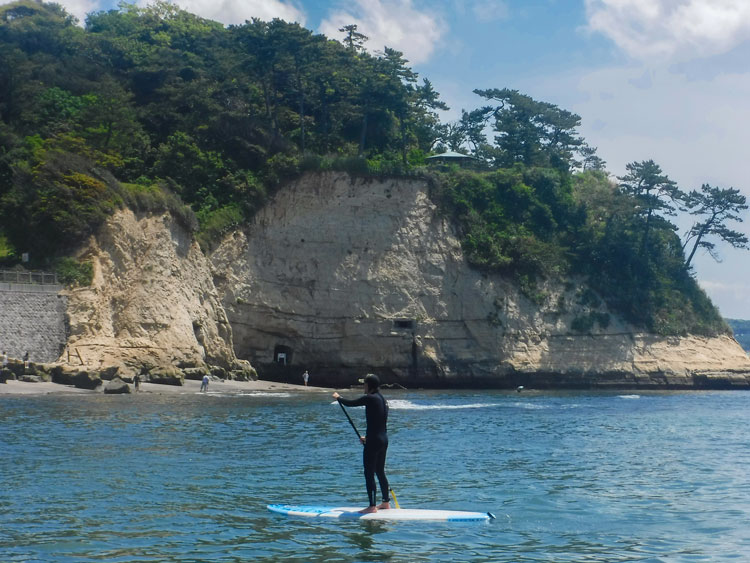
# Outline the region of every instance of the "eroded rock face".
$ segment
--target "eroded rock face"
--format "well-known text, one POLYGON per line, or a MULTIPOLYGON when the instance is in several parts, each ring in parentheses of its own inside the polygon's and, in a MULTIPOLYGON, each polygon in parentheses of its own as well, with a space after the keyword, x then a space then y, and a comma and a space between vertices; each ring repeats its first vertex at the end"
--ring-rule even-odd
MULTIPOLYGON (((209 264, 196 242, 169 214, 137 216, 131 211, 125 210, 116 213, 90 242, 82 256, 94 263, 94 278, 92 286, 68 290, 69 346, 72 365, 79 364, 78 352, 86 365, 94 367, 120 365, 124 376, 142 369, 175 366, 231 365, 236 360, 232 346, 232 332, 213 282, 209 264)), ((65 352, 60 360, 67 363, 68 358, 65 352)))
POLYGON ((372 370, 399 380, 512 385, 532 381, 545 385, 587 386, 597 378, 606 385, 655 384, 691 385, 696 374, 733 378, 743 385, 750 366, 747 355, 732 338, 661 338, 638 332, 589 296, 582 298, 585 287, 580 279, 546 285, 533 302, 503 277, 483 274, 468 267, 453 229, 428 197, 428 186, 422 181, 353 179, 342 173, 309 175, 281 190, 245 230, 232 233, 211 256, 228 319, 232 325, 236 355, 258 365, 271 364, 284 354, 287 363, 303 368, 317 367, 346 378, 372 370), (593 313, 606 320, 581 334, 573 331, 574 321, 593 313))
POLYGON ((129 382, 135 373, 147 372, 179 386, 192 368, 217 376, 253 380, 257 374, 245 358, 260 367, 260 377, 269 379, 283 354, 289 367, 280 375, 301 383, 301 373, 309 368, 316 384, 349 383, 369 370, 404 384, 561 387, 624 386, 740 387, 749 385, 750 359, 730 336, 665 338, 639 332, 612 312, 577 279, 546 283, 530 300, 510 280, 469 269, 451 224, 439 214, 423 181, 353 179, 342 172, 309 175, 281 190, 246 229, 230 234, 211 256, 212 266, 186 231, 169 214, 137 216, 130 211, 119 211, 86 247, 84 257, 94 262, 95 278, 91 287, 68 290, 69 350, 59 360, 78 370, 101 371, 114 366, 119 377, 129 382))

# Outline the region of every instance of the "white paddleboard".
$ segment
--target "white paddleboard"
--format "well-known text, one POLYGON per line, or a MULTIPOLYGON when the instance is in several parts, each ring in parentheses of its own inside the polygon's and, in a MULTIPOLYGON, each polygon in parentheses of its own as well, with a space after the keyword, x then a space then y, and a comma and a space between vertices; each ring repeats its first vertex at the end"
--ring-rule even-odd
POLYGON ((476 521, 484 521, 496 518, 491 513, 444 510, 416 509, 399 509, 393 508, 379 511, 374 513, 362 514, 358 511, 363 507, 341 507, 310 505, 294 505, 272 504, 267 506, 268 510, 289 516, 296 516, 320 518, 339 518, 369 520, 414 520, 459 522, 476 521))

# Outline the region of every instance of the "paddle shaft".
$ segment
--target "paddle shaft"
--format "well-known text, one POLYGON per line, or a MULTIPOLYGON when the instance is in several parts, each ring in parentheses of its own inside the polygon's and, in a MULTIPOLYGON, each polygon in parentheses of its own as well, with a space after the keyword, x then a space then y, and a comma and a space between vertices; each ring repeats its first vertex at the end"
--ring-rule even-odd
POLYGON ((347 411, 342 403, 337 401, 344 413, 350 424, 359 438, 361 442, 362 438, 362 437, 352 420, 347 411))
MULTIPOLYGON (((337 401, 344 413, 347 419, 357 435, 362 442, 362 437, 344 406, 341 402, 337 401)), ((400 508, 393 489, 389 487, 389 491, 394 501, 394 504, 397 509, 400 508)))

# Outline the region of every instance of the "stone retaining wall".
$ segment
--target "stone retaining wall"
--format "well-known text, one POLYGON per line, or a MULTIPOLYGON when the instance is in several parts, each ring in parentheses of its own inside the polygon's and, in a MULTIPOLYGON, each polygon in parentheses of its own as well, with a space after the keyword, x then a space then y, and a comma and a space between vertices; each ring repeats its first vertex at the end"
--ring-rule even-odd
POLYGON ((32 362, 51 362, 58 358, 67 341, 65 318, 67 298, 59 293, 63 287, 59 285, 49 285, 0 283, 0 351, 5 351, 11 358, 21 358, 28 350, 32 362))

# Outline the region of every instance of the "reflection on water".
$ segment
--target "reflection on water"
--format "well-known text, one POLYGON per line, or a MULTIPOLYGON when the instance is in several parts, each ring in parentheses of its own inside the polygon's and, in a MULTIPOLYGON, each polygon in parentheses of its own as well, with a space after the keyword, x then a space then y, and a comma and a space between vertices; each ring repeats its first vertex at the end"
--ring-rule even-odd
MULTIPOLYGON (((388 472, 401 506, 490 511, 499 517, 491 523, 366 522, 288 518, 266 511, 266 504, 277 502, 349 505, 364 501, 359 444, 346 419, 327 395, 140 396, 4 397, 0 400, 0 468, 8 483, 0 497, 0 560, 5 561, 564 561, 663 561, 741 559, 750 554, 750 486, 748 482, 750 394, 743 392, 626 394, 458 392, 392 392, 388 472)), ((364 409, 348 409, 356 424, 364 430, 364 409)))

